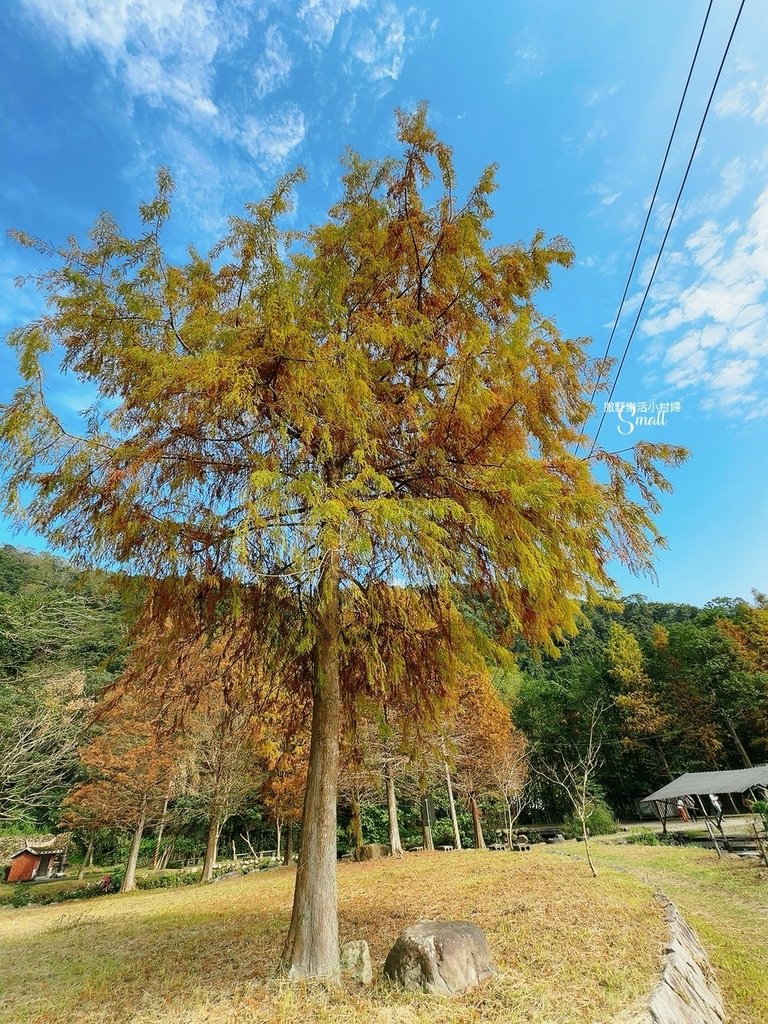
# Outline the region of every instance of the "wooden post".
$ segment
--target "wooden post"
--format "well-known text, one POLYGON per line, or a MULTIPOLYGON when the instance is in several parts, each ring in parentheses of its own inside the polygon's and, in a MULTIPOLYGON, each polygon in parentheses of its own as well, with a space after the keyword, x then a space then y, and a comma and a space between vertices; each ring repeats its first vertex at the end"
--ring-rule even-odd
POLYGON ((721 859, 721 853, 715 836, 710 822, 708 818, 706 818, 705 821, 706 826, 716 850, 718 858, 721 859))
POLYGON ((760 849, 763 862, 764 865, 768 866, 768 856, 765 845, 754 821, 752 823, 752 828, 757 842, 760 849))

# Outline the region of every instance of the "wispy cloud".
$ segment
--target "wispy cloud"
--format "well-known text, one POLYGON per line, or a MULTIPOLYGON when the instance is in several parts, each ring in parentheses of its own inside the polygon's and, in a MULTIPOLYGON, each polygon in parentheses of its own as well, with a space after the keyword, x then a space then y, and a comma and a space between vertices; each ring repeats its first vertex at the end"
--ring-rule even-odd
POLYGON ((716 112, 719 116, 724 117, 736 115, 741 116, 750 116, 757 122, 761 124, 768 124, 768 78, 745 77, 722 95, 715 105, 716 112))
POLYGON ((594 87, 587 95, 585 102, 585 106, 592 107, 597 105, 602 102, 608 97, 614 95, 620 87, 615 83, 608 86, 604 86, 594 87))
POLYGON ((278 26, 273 24, 268 27, 265 34, 262 52, 254 67, 254 79, 255 95, 261 99, 273 92, 287 82, 294 65, 293 57, 287 44, 278 26))
POLYGON ((289 104, 280 111, 261 118, 250 116, 245 119, 238 133, 239 140, 249 154, 265 163, 269 169, 281 165, 304 138, 306 127, 304 115, 300 108, 293 104, 289 104))
POLYGON ((210 118, 218 112, 213 96, 214 64, 217 55, 230 49, 243 36, 249 4, 238 0, 224 0, 218 5, 211 0, 67 0, 20 0, 29 16, 39 21, 62 44, 97 53, 122 82, 131 97, 141 97, 154 104, 172 103, 195 115, 210 118))
POLYGON ((683 250, 670 254, 673 263, 695 268, 696 280, 685 288, 665 288, 663 292, 655 291, 650 317, 643 324, 644 333, 655 340, 651 356, 663 363, 666 383, 672 387, 701 389, 705 408, 757 415, 768 396, 768 187, 758 196, 744 225, 733 219, 723 224, 710 217, 686 238, 683 250), (674 333, 677 338, 671 345, 664 340, 674 333))
POLYGON ((327 46, 333 37, 336 28, 343 15, 348 14, 363 5, 363 0, 303 0, 298 9, 298 18, 301 25, 305 39, 310 43, 320 46, 327 46))
POLYGON ((401 74, 410 53, 435 30, 438 20, 429 18, 425 8, 411 0, 207 0, 17 0, 29 21, 44 35, 46 43, 77 54, 78 60, 92 65, 94 81, 110 83, 101 100, 113 115, 111 125, 122 130, 133 148, 124 163, 126 179, 145 195, 155 165, 168 164, 177 183, 177 203, 193 214, 204 236, 218 227, 226 211, 268 186, 275 173, 294 160, 313 125, 348 124, 356 107, 380 97, 401 74), (317 79, 330 82, 327 96, 312 86, 317 79))
POLYGON ((437 25, 436 19, 427 26, 426 13, 412 6, 402 12, 393 2, 384 2, 377 10, 372 23, 359 25, 349 38, 348 50, 352 57, 366 68, 369 78, 375 81, 389 79, 395 81, 401 74, 409 48, 427 34, 433 33, 437 25))

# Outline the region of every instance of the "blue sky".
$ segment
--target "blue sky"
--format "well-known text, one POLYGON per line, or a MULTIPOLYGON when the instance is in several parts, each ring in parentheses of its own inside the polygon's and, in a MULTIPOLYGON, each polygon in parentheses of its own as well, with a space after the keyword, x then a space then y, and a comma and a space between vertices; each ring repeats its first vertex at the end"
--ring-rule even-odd
MULTIPOLYGON (((705 0, 647 0, 642 5, 593 0, 455 0, 427 3, 389 0, 6 0, 0 12, 0 92, 3 144, 0 154, 0 224, 57 240, 83 232, 103 208, 132 227, 137 200, 150 194, 155 166, 168 165, 178 185, 172 240, 181 259, 188 240, 204 248, 220 234, 226 215, 261 195, 279 173, 301 162, 310 174, 300 193, 297 216, 301 224, 321 218, 337 192, 337 157, 347 144, 372 157, 393 150, 393 108, 427 100, 438 133, 452 145, 465 187, 492 161, 499 165, 494 231, 498 242, 528 237, 538 228, 568 237, 576 249, 576 268, 558 275, 542 302, 566 334, 593 337, 596 355, 604 349, 707 5, 705 0)), ((768 4, 748 0, 650 300, 615 394, 615 401, 680 403, 663 426, 637 426, 628 442, 614 413, 607 416, 600 443, 616 449, 641 437, 684 444, 692 451, 659 520, 670 547, 658 560, 658 585, 616 572, 621 588, 656 599, 701 602, 718 595, 748 596, 752 586, 768 591, 768 458, 768 4)), ((716 0, 638 275, 615 343, 620 352, 677 188, 736 9, 738 0, 716 0)), ((34 317, 40 301, 32 289, 16 290, 12 280, 34 265, 6 239, 0 240, 0 330, 34 317)), ((85 403, 74 382, 52 375, 47 383, 53 404, 73 411, 85 403)), ((6 400, 16 383, 12 355, 0 351, 0 400, 6 400)), ((0 523, 0 539, 41 547, 41 543, 0 523)))

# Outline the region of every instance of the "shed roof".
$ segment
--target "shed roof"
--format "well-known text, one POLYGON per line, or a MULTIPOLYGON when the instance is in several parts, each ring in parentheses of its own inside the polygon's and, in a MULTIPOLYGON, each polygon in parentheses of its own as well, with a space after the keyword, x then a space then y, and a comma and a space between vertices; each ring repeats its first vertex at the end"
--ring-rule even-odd
POLYGON ((52 854, 57 855, 65 852, 63 847, 27 846, 11 855, 10 859, 14 859, 19 856, 25 853, 29 853, 36 856, 40 856, 52 854))
POLYGON ((741 793, 751 788, 768 786, 768 765, 760 765, 748 769, 687 773, 682 775, 670 783, 643 799, 643 802, 661 801, 689 795, 698 795, 730 793, 741 793))

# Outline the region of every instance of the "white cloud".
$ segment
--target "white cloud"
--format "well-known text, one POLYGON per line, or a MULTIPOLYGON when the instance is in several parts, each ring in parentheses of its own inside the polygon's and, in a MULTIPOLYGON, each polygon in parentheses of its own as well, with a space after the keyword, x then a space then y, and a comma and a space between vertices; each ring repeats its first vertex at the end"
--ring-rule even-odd
POLYGON ((293 65, 293 59, 289 49, 277 25, 270 25, 265 34, 263 50, 254 68, 255 95, 260 99, 273 92, 288 81, 293 65))
POLYGON ((298 18, 302 24, 305 37, 307 41, 321 46, 327 46, 330 42, 339 21, 344 14, 355 10, 362 4, 363 0, 303 0, 298 11, 298 18))
POLYGON ((721 117, 736 116, 750 116, 758 123, 764 124, 768 123, 768 79, 744 78, 722 95, 715 106, 716 113, 721 117))
POLYGON ((607 87, 595 87, 587 96, 585 102, 585 106, 590 107, 594 106, 601 102, 608 97, 613 95, 618 91, 619 85, 613 84, 607 87))
MULTIPOLYGON (((369 77, 374 81, 387 79, 396 80, 402 71, 409 46, 424 36, 426 17, 424 12, 411 7, 403 13, 391 2, 385 2, 379 6, 372 24, 359 26, 352 34, 348 46, 348 51, 354 59, 365 65, 369 77)), ((427 30, 432 33, 436 26, 434 21, 427 30)))
POLYGON ((290 103, 278 113, 274 113, 264 118, 250 116, 245 119, 240 128, 238 135, 239 141, 249 154, 264 163, 267 168, 272 168, 282 163, 303 140, 306 129, 304 116, 300 108, 290 103))
POLYGON ((227 0, 217 5, 215 0, 22 0, 25 9, 62 43, 80 50, 95 50, 122 82, 131 97, 142 97, 154 104, 171 102, 198 116, 211 117, 218 111, 213 96, 214 62, 217 54, 238 44, 244 32, 244 16, 250 5, 240 0, 227 0))
POLYGON ((671 262, 679 267, 682 258, 695 270, 696 280, 685 288, 654 290, 650 318, 642 325, 644 333, 657 339, 652 347, 652 357, 666 365, 665 382, 672 387, 700 389, 703 393, 705 407, 731 413, 739 409, 745 413, 768 394, 768 187, 757 197, 745 225, 733 220, 722 226, 711 216, 685 239, 684 252, 670 253, 671 262), (683 334, 664 345, 664 336, 683 328, 683 334))

